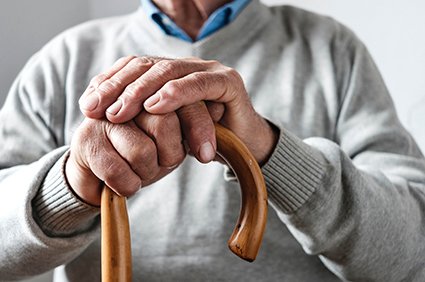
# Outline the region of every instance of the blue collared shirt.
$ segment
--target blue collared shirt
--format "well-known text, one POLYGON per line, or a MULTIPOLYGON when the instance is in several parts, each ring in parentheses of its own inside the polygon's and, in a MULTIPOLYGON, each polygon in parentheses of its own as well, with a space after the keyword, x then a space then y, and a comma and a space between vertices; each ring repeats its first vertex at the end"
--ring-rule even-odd
MULTIPOLYGON (((234 0, 224 5, 212 13, 202 27, 195 41, 200 40, 206 37, 225 26, 234 20, 243 9, 251 0, 234 0)), ((193 42, 192 38, 172 21, 169 17, 156 7, 154 3, 150 0, 141 0, 142 8, 149 17, 167 34, 189 42, 193 42)))

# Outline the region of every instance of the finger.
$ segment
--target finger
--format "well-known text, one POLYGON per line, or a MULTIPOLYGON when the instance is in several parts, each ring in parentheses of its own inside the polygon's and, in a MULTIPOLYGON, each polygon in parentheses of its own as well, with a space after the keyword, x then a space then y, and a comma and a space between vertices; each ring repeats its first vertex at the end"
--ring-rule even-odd
POLYGON ((131 168, 128 164, 117 151, 110 141, 105 133, 96 135, 93 137, 93 132, 105 131, 105 123, 99 122, 96 121, 97 130, 94 126, 89 126, 84 129, 86 131, 91 131, 81 135, 84 139, 76 143, 80 144, 76 150, 82 151, 81 154, 84 154, 89 168, 97 178, 103 181, 117 193, 124 196, 129 196, 138 191, 142 184, 140 178, 131 168), (91 138, 84 138, 84 136, 92 136, 91 138), (102 130, 98 128, 103 127, 102 130))
POLYGON ((246 91, 243 85, 243 82, 238 73, 229 68, 228 69, 214 72, 198 72, 192 73, 180 79, 173 80, 168 82, 164 86, 148 99, 144 102, 144 108, 149 112, 155 114, 161 114, 173 111, 185 105, 189 105, 199 101, 206 100, 224 103, 226 104, 226 111, 233 111, 241 109, 239 104, 246 98, 246 91))
POLYGON ((85 111, 89 111, 93 108, 97 106, 98 100, 95 95, 91 95, 100 84, 107 79, 111 77, 125 66, 136 56, 129 56, 121 58, 114 63, 113 66, 106 71, 92 78, 87 88, 82 95, 79 100, 80 108, 85 111))
POLYGON ((206 101, 205 103, 212 120, 215 122, 219 122, 222 118, 224 114, 225 110, 225 107, 223 103, 219 103, 210 101, 206 101))
POLYGON ((190 151, 200 162, 205 163, 212 161, 215 156, 217 147, 216 142, 215 131, 213 122, 206 107, 205 103, 201 102, 198 102, 193 104, 181 107, 177 112, 183 132, 184 137, 189 145, 190 151))
POLYGON ((115 149, 131 168, 140 178, 143 183, 151 179, 159 173, 159 167, 157 155, 157 150, 155 144, 152 139, 141 130, 137 126, 134 122, 129 122, 129 123, 111 126, 111 128, 108 132, 108 138, 115 149))
MULTIPOLYGON (((146 57, 134 57, 129 60, 127 59, 120 62, 114 67, 112 69, 117 70, 116 72, 110 71, 110 76, 108 77, 102 74, 94 78, 93 87, 90 92, 84 94, 80 100, 80 107, 85 115, 91 118, 101 118, 105 116, 105 110, 114 103, 127 86, 133 82, 145 72, 154 65, 157 59, 146 57)), ((118 111, 121 105, 119 103, 115 103, 111 110, 118 111)))
POLYGON ((134 120, 137 126, 143 130, 155 143, 157 150, 159 166, 172 169, 178 166, 184 159, 186 154, 182 142, 182 135, 179 121, 177 116, 174 112, 163 115, 153 115, 144 111, 137 116, 134 120))
POLYGON ((139 78, 131 84, 127 86, 114 105, 107 109, 106 118, 112 122, 117 123, 124 122, 132 119, 140 112, 146 99, 155 93, 165 85, 168 81, 181 78, 195 71, 201 71, 210 67, 213 63, 193 60, 179 60, 163 59, 156 63, 139 78))

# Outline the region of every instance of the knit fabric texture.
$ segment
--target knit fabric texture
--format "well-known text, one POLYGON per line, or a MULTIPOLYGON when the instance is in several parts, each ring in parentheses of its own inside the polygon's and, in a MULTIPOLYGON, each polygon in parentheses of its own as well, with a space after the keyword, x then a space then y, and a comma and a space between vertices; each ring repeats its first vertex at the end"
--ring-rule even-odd
POLYGON ((240 202, 238 183, 224 179, 225 166, 217 163, 202 165, 189 156, 174 172, 152 185, 144 188, 128 201, 133 251, 133 281, 310 281, 421 281, 425 280, 424 256, 425 166, 423 157, 416 144, 400 123, 384 83, 367 50, 350 30, 331 19, 289 6, 267 7, 253 0, 233 22, 204 39, 191 43, 168 36, 140 10, 130 15, 92 21, 66 31, 55 38, 31 58, 14 83, 0 115, 0 185, 3 195, 0 200, 0 281, 21 279, 55 268, 55 281, 100 281, 99 209, 82 203, 67 185, 63 167, 73 134, 83 118, 78 106, 78 100, 92 77, 107 69, 120 57, 131 55, 150 55, 176 58, 192 56, 216 60, 240 72, 255 109, 281 130, 278 144, 267 163, 262 167, 269 196, 269 216, 262 247, 256 261, 252 263, 242 261, 227 250, 226 243, 239 212, 240 202))

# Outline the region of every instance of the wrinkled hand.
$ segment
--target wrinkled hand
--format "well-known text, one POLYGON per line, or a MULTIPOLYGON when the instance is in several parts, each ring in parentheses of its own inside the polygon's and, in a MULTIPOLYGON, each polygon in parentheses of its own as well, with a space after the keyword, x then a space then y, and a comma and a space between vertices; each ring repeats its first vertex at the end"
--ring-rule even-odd
POLYGON ((65 167, 68 182, 77 195, 89 204, 96 205, 100 204, 102 181, 110 187, 117 193, 124 196, 130 196, 137 192, 142 186, 148 185, 168 174, 182 162, 186 154, 182 139, 179 121, 175 112, 163 115, 152 115, 146 112, 142 112, 131 121, 121 124, 114 124, 104 120, 97 120, 86 118, 74 134, 71 144, 70 154, 65 167))
MULTIPOLYGON (((181 111, 202 101, 210 101, 224 105, 225 109, 218 118, 219 122, 234 132, 249 148, 258 162, 263 163, 271 153, 275 146, 277 138, 277 134, 266 120, 259 115, 254 109, 246 91, 241 77, 234 69, 227 67, 216 61, 206 61, 194 58, 182 59, 170 59, 151 57, 126 57, 117 61, 111 69, 104 73, 94 77, 87 89, 80 99, 80 108, 86 116, 92 118, 101 118, 105 116, 110 122, 119 123, 130 120, 143 110, 153 114, 163 114, 181 111)), ((194 152, 203 152, 199 149, 206 140, 198 141, 200 133, 210 144, 215 144, 215 135, 212 127, 205 127, 190 136, 185 136, 194 152)), ((195 110, 186 115, 186 121, 197 117, 206 108, 194 107, 195 110)), ((197 130, 189 127, 189 131, 197 130)), ((183 121, 182 127, 187 127, 183 121)))

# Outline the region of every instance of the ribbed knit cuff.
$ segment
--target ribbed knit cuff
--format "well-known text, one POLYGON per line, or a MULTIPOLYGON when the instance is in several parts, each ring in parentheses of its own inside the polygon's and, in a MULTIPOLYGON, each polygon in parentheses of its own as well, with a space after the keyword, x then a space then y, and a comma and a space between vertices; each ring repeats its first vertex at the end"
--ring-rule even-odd
POLYGON ((82 232, 89 229, 93 224, 96 217, 99 213, 99 208, 87 204, 83 202, 76 196, 67 183, 64 172, 64 167, 66 160, 70 153, 68 152, 57 161, 46 176, 42 185, 32 203, 34 211, 34 217, 42 229, 47 235, 58 236, 71 236, 82 232))
POLYGON ((269 200, 279 209, 283 212, 289 214, 294 212, 310 199, 313 194, 320 185, 323 176, 326 163, 323 157, 317 152, 306 144, 299 138, 282 128, 277 147, 268 161, 262 168, 267 187, 269 200))

